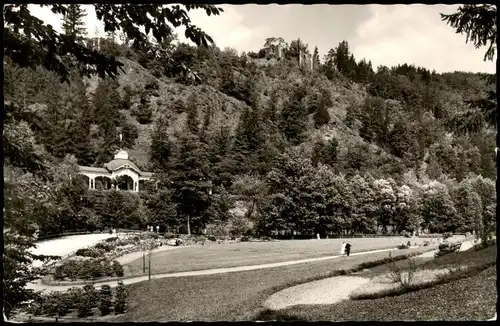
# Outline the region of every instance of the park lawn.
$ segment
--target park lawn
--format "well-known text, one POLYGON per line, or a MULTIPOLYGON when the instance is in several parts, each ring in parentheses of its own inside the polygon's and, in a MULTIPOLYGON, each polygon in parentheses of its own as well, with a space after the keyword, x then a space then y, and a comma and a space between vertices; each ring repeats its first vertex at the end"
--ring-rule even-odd
POLYGON ((496 266, 493 266, 472 277, 401 295, 371 300, 354 300, 344 301, 334 305, 300 305, 281 310, 270 314, 266 319, 272 320, 331 321, 429 321, 436 320, 459 321, 485 320, 493 318, 496 311, 497 294, 496 285, 496 266))
MULTIPOLYGON (((326 261, 313 262, 274 268, 209 275, 156 279, 150 281, 133 284, 129 286, 128 311, 125 315, 117 317, 116 321, 148 322, 185 321, 236 321, 253 320, 254 316, 261 310, 263 302, 272 294, 282 289, 309 281, 330 277, 334 271, 348 269, 365 262, 377 260, 388 257, 388 252, 379 252, 371 254, 339 258, 326 261)), ((394 255, 406 254, 422 250, 414 248, 406 250, 397 250, 394 255)))
MULTIPOLYGON (((407 242, 410 238, 398 237, 390 237, 386 238, 365 238, 343 239, 299 240, 287 240, 276 242, 245 242, 181 248, 175 250, 161 251, 152 253, 151 262, 151 274, 179 272, 253 265, 321 257, 334 255, 338 255, 342 241, 349 241, 352 245, 352 253, 381 249, 394 248, 402 242, 407 242)), ((143 275, 143 259, 139 258, 133 262, 124 265, 125 276, 143 275)), ((428 239, 412 238, 410 243, 422 244, 428 239)), ((149 263, 146 258, 146 265, 149 263)))

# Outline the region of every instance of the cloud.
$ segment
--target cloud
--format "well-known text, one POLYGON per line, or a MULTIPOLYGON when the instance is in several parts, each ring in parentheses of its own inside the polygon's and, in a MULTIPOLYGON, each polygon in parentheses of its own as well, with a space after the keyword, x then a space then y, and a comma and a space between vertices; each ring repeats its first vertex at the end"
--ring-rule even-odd
POLYGON ((365 58, 371 60, 374 66, 383 65, 389 66, 406 63, 421 66, 441 72, 458 70, 462 71, 483 72, 493 73, 497 70, 494 62, 483 62, 483 58, 486 48, 475 49, 474 45, 465 43, 465 35, 455 33, 454 29, 441 20, 439 13, 453 13, 459 6, 439 5, 405 5, 391 6, 371 5, 372 17, 358 26, 356 30, 356 36, 352 43, 352 51, 357 59, 365 58))
MULTIPOLYGON (((390 66, 406 63, 421 66, 441 72, 449 71, 496 72, 496 62, 482 62, 486 48, 475 49, 473 44, 465 44, 465 35, 455 33, 454 29, 441 20, 439 13, 454 13, 459 5, 367 5, 363 6, 345 5, 260 5, 250 4, 248 5, 217 5, 225 10, 218 16, 208 16, 204 10, 194 10, 189 12, 192 23, 199 27, 212 37, 219 48, 231 47, 240 51, 258 51, 263 45, 266 37, 281 36, 288 42, 299 37, 308 44, 311 51, 317 44, 321 56, 331 48, 336 47, 340 41, 347 40, 357 60, 364 58, 372 61, 373 66, 384 65, 390 66)), ((61 31, 61 16, 53 14, 49 7, 41 7, 37 5, 29 5, 31 12, 48 24, 52 24, 56 30, 61 31)), ((87 12, 86 23, 89 37, 96 36, 96 28, 100 35, 104 35, 103 23, 97 20, 93 5, 83 5, 87 12)), ((184 36, 184 28, 175 29, 181 42, 188 42, 184 36)))
MULTIPOLYGON (((212 37, 217 46, 222 49, 226 47, 231 47, 241 51, 254 51, 262 47, 265 38, 270 36, 267 32, 269 28, 267 24, 263 24, 257 27, 248 27, 243 24, 243 16, 236 10, 238 6, 222 5, 217 6, 223 8, 224 12, 217 16, 212 15, 208 16, 204 10, 196 10, 190 12, 191 22, 212 37)), ((182 33, 178 31, 180 40, 186 40, 182 33)))

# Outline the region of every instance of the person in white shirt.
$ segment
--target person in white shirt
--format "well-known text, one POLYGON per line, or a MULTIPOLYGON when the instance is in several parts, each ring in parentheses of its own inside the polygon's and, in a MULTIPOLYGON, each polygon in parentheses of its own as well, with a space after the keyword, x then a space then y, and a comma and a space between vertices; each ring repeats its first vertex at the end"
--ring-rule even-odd
POLYGON ((343 256, 345 253, 345 249, 346 243, 344 242, 342 242, 340 251, 340 255, 343 256))

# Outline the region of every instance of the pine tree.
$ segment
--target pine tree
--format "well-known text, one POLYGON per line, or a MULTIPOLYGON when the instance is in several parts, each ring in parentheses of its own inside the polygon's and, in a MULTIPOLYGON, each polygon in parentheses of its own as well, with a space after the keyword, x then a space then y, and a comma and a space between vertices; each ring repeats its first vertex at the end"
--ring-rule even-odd
POLYGON ((304 102, 305 92, 302 86, 296 86, 294 91, 287 105, 285 105, 281 112, 280 123, 280 128, 289 142, 294 145, 300 144, 303 140, 305 136, 304 134, 307 128, 307 110, 304 102))
POLYGON ((168 118, 163 114, 155 123, 154 129, 152 133, 150 151, 150 160, 153 166, 153 171, 163 171, 167 170, 169 162, 172 158, 173 152, 173 145, 169 139, 169 136, 167 132, 167 129, 169 125, 168 118))
POLYGON ((331 100, 329 92, 326 90, 322 90, 321 94, 321 98, 319 102, 318 108, 314 116, 314 120, 316 128, 318 128, 330 122, 330 116, 328 112, 328 108, 331 104, 331 100))
POLYGON ((67 11, 63 19, 62 26, 65 35, 69 36, 73 38, 78 42, 83 42, 84 36, 86 36, 87 32, 83 18, 87 16, 85 10, 78 4, 71 4, 66 7, 67 11))
POLYGON ((186 124, 189 131, 194 135, 198 135, 199 132, 199 128, 197 101, 196 97, 193 93, 189 98, 186 109, 187 113, 186 124))
POLYGON ((203 227, 207 221, 203 220, 206 211, 210 205, 211 174, 206 145, 200 141, 198 137, 191 134, 181 137, 179 148, 179 154, 175 159, 170 170, 170 179, 172 183, 172 198, 177 207, 179 216, 183 218, 187 226, 188 234, 191 234, 191 227, 199 229, 203 227))

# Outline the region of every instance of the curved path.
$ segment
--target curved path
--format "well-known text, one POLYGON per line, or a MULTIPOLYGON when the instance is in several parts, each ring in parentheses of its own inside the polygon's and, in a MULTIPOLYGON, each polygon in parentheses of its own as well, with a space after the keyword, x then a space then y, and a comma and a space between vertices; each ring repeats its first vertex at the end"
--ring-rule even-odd
MULTIPOLYGON (((334 256, 330 256, 297 260, 283 262, 243 266, 224 268, 171 273, 157 274, 151 275, 151 279, 157 279, 173 277, 178 277, 206 275, 254 270, 278 267, 325 260, 340 258, 341 256, 336 255, 334 256)), ((37 291, 59 291, 57 292, 65 291, 72 287, 83 287, 83 285, 50 285, 42 284, 41 279, 27 285, 27 288, 37 291)), ((123 279, 123 283, 127 285, 130 284, 146 281, 148 280, 148 276, 140 276, 131 278, 123 279)), ((380 252, 393 251, 398 249, 382 249, 380 250, 376 250, 356 253, 352 253, 351 256, 363 255, 380 252)), ((99 287, 103 285, 108 285, 113 287, 117 286, 117 281, 105 281, 103 282, 93 282, 94 286, 99 287)))

